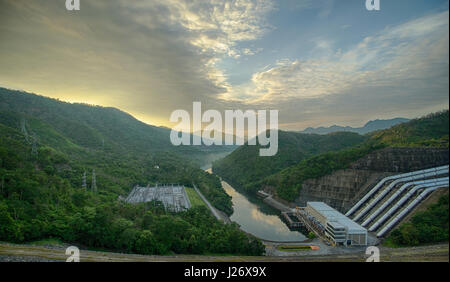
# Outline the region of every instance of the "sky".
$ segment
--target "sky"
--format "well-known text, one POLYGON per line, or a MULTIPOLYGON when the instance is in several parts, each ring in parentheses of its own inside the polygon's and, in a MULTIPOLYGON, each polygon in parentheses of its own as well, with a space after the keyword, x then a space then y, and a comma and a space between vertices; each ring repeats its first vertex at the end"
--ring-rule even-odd
POLYGON ((367 11, 364 0, 139 0, 81 0, 81 11, 66 11, 64 0, 0 0, 0 86, 27 91, 69 102, 79 102, 119 108, 147 123, 162 126, 174 126, 169 121, 171 113, 178 109, 192 111, 192 102, 201 101, 203 111, 214 109, 222 112, 227 109, 279 110, 279 128, 287 130, 301 130, 307 127, 338 125, 361 126, 370 120, 400 117, 413 118, 449 108, 449 2, 442 0, 381 0, 381 10, 367 11))

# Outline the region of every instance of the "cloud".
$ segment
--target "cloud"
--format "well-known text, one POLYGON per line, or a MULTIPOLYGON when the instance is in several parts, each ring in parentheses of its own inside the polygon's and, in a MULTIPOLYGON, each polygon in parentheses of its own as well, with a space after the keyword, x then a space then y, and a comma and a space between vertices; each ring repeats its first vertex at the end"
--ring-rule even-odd
MULTIPOLYGON (((395 116, 417 110, 431 111, 448 100, 448 12, 433 14, 373 33, 354 46, 340 51, 339 39, 326 37, 316 23, 309 23, 314 31, 313 37, 281 41, 279 45, 291 46, 305 42, 316 47, 311 51, 302 49, 303 54, 289 53, 280 49, 279 53, 273 52, 265 37, 274 35, 271 31, 289 26, 271 26, 270 15, 283 6, 272 0, 168 0, 134 1, 124 0, 82 1, 81 12, 67 12, 61 0, 0 0, 0 83, 60 99, 118 107, 149 123, 169 126, 168 121, 171 112, 176 109, 189 109, 193 101, 202 101, 204 108, 225 109, 279 109, 281 124, 296 130, 304 124, 310 126, 328 120, 354 121, 356 115, 380 117, 381 110, 388 115, 395 110, 395 116), (249 74, 250 80, 241 84, 234 84, 227 76, 224 65, 244 62, 243 58, 253 62, 239 68, 240 81, 249 74), (255 70, 255 60, 267 67, 255 70)), ((333 1, 294 0, 289 2, 295 12, 314 10, 319 17, 327 17, 333 10, 333 1)), ((304 28, 300 20, 292 23, 294 28, 304 28)), ((358 26, 352 21, 352 31, 357 32, 358 26)))
POLYGON ((260 38, 265 32, 271 28, 265 20, 266 15, 274 9, 274 5, 271 0, 237 0, 231 1, 213 0, 209 1, 197 0, 190 1, 182 0, 157 0, 145 5, 141 3, 136 4, 124 0, 120 0, 128 6, 131 5, 141 10, 146 8, 154 10, 156 6, 168 11, 167 23, 174 26, 180 26, 190 33, 191 38, 190 43, 195 46, 199 47, 201 52, 210 52, 216 55, 221 54, 234 57, 242 51, 235 49, 236 43, 243 41, 248 41, 260 38))
POLYGON ((228 85, 224 72, 215 65, 224 57, 237 58, 242 55, 249 56, 259 51, 248 48, 241 50, 235 45, 240 42, 260 38, 270 27, 263 19, 273 8, 271 0, 201 1, 164 0, 142 1, 111 0, 107 1, 83 1, 81 10, 77 12, 68 12, 59 0, 0 0, 0 60, 2 64, 0 79, 2 83, 64 100, 86 102, 116 107, 130 112, 147 122, 166 125, 171 112, 176 109, 183 108, 195 101, 202 101, 205 105, 223 103, 216 100, 216 95, 225 92, 228 85))
MULTIPOLYGON (((406 92, 419 86, 423 89, 436 83, 448 85, 448 78, 438 82, 437 80, 448 75, 448 11, 442 13, 428 16, 393 27, 386 28, 382 31, 364 39, 358 44, 345 52, 339 51, 332 51, 332 45, 328 40, 314 39, 317 49, 327 50, 326 54, 318 58, 311 58, 307 60, 287 60, 281 61, 269 69, 255 73, 249 83, 233 88, 228 92, 221 95, 222 99, 239 101, 249 104, 272 104, 287 101, 326 97, 330 95, 341 95, 357 89, 373 89, 377 87, 388 87, 406 92)), ((367 95, 372 92, 362 90, 361 95, 367 95)))

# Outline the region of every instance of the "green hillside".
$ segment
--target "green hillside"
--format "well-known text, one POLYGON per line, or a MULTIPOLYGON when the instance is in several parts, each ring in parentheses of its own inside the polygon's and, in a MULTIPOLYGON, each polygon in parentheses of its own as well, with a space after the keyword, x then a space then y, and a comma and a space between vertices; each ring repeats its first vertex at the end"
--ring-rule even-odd
POLYGON ((278 157, 279 163, 277 164, 280 169, 276 171, 261 167, 259 163, 265 161, 254 157, 250 162, 247 147, 241 147, 222 160, 215 162, 213 168, 216 173, 236 186, 236 188, 249 193, 254 193, 266 186, 273 187, 278 196, 289 201, 293 201, 301 188, 302 183, 307 179, 316 178, 329 174, 333 171, 346 168, 353 162, 375 150, 390 146, 413 147, 448 147, 449 125, 448 111, 443 111, 397 125, 389 129, 374 132, 362 137, 361 142, 356 142, 358 138, 342 139, 349 143, 336 141, 341 135, 326 135, 329 139, 324 141, 340 144, 342 147, 319 152, 324 148, 324 143, 316 142, 311 144, 315 150, 309 148, 310 152, 315 152, 293 164, 289 161, 283 161, 283 155, 296 154, 300 149, 287 146, 280 141, 279 152, 283 153, 278 157), (233 168, 234 164, 240 169, 233 168), (245 166, 240 165, 245 162, 245 166))
POLYGON ((228 214, 233 212, 230 198, 223 189, 218 178, 199 169, 198 161, 205 152, 195 147, 175 147, 170 144, 167 129, 147 125, 116 109, 67 103, 31 94, 0 88, 0 241, 24 242, 52 237, 90 247, 148 254, 186 253, 210 253, 261 254, 263 250, 261 243, 241 232, 237 226, 224 224, 214 219, 206 208, 200 207, 176 214, 166 211, 158 204, 129 205, 117 200, 119 195, 125 196, 135 184, 176 183, 190 185, 194 182, 214 206, 228 214), (91 192, 92 173, 95 168, 97 193, 91 192), (87 171, 88 192, 82 189, 82 174, 87 171))
POLYGON ((326 135, 306 134, 291 132, 279 131, 278 152, 274 157, 260 157, 259 152, 260 146, 250 146, 246 145, 242 146, 223 159, 215 162, 213 166, 214 172, 236 186, 243 187, 248 184, 265 178, 284 169, 312 156, 326 152, 334 151, 354 146, 364 141, 366 137, 354 133, 346 132, 333 133, 326 135))
MULTIPOLYGON (((181 183, 189 186, 194 181, 199 183, 199 187, 216 207, 229 214, 232 213, 231 201, 221 186, 219 180, 195 168, 210 160, 212 154, 222 155, 231 148, 217 146, 213 147, 201 146, 173 146, 169 140, 170 129, 148 125, 137 120, 130 115, 114 108, 107 108, 82 104, 72 104, 32 94, 0 88, 0 124, 20 132, 31 147, 35 143, 39 151, 51 150, 71 161, 77 161, 80 166, 91 169, 95 168, 100 177, 111 178, 113 183, 107 185, 117 193, 124 193, 131 189, 134 184, 161 183, 181 183), (209 185, 204 185, 200 179, 208 179, 209 185), (122 189, 116 188, 117 183, 122 189)), ((81 171, 76 171, 76 175, 80 175, 81 171)))
POLYGON ((371 133, 368 136, 377 143, 383 144, 388 146, 403 147, 448 147, 449 141, 449 110, 430 114, 424 117, 412 120, 407 123, 397 125, 388 130, 384 130, 371 133))
POLYGON ((213 154, 220 154, 227 153, 233 150, 235 146, 183 146, 175 147, 169 142, 170 128, 152 126, 139 121, 130 115, 115 108, 102 107, 83 104, 73 104, 28 93, 0 88, 0 116, 2 123, 13 128, 21 129, 23 120, 32 127, 38 138, 44 143, 54 142, 50 145, 56 146, 60 149, 69 152, 81 147, 90 151, 96 150, 105 153, 113 152, 130 153, 148 153, 165 151, 174 152, 181 156, 185 156, 200 166, 209 163, 213 154), (54 140, 55 135, 66 140, 62 143, 54 140))
POLYGON ((449 195, 442 195, 437 202, 430 206, 424 211, 419 212, 414 215, 411 220, 400 225, 399 228, 393 230, 391 234, 387 238, 384 244, 388 246, 399 247, 414 246, 433 243, 448 242, 449 236, 449 195))

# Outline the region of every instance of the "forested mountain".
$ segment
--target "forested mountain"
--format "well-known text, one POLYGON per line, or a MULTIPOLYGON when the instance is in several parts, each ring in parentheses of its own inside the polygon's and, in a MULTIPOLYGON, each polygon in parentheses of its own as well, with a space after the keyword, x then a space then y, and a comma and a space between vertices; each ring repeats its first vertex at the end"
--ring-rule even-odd
POLYGON ((323 127, 313 128, 309 127, 299 133, 326 134, 336 132, 352 132, 360 134, 366 134, 375 131, 380 130, 387 129, 395 125, 409 121, 409 119, 401 118, 393 118, 395 119, 381 120, 375 120, 367 122, 363 127, 359 127, 341 126, 335 125, 328 127, 323 127))
POLYGON ((260 157, 259 154, 260 145, 254 146, 245 145, 240 147, 223 159, 215 162, 213 166, 214 172, 223 177, 236 186, 242 186, 249 183, 260 180, 285 168, 295 164, 311 156, 326 152, 334 151, 354 146, 364 141, 366 137, 354 133, 344 132, 334 133, 326 135, 306 134, 297 133, 293 132, 279 131, 278 146, 278 151, 276 155, 272 157, 260 157))
MULTIPOLYGON (((286 160, 278 165, 283 168, 273 172, 259 165, 262 160, 248 160, 247 146, 241 147, 223 159, 215 162, 213 168, 214 172, 234 184, 236 188, 246 192, 253 193, 267 185, 275 188, 276 194, 281 198, 291 201, 297 196, 304 180, 323 176, 337 170, 346 168, 353 162, 375 150, 390 146, 407 147, 448 147, 449 141, 449 114, 448 110, 409 121, 409 122, 397 125, 389 129, 374 132, 364 136, 364 141, 346 147, 325 152, 318 152, 314 155, 300 160, 293 164, 286 160), (238 166, 242 169, 233 169, 233 164, 238 166), (240 161, 245 163, 245 169, 240 165, 240 161), (258 177, 248 177, 257 175, 258 177)), ((330 143, 340 142, 335 133, 327 135, 330 143)), ((284 152, 284 144, 280 142, 279 152, 284 152)), ((314 147, 319 146, 314 143, 314 147)), ((291 147, 288 152, 292 151, 291 147)))
POLYGON ((56 148, 67 152, 85 150, 107 153, 112 152, 131 153, 174 152, 181 156, 186 156, 198 166, 204 165, 211 160, 211 155, 226 153, 236 149, 232 146, 173 146, 170 142, 170 128, 152 126, 139 121, 132 116, 118 109, 84 104, 68 103, 33 94, 0 88, 0 113, 1 121, 4 125, 23 130, 23 122, 26 126, 31 126, 39 141, 51 145, 56 148))
MULTIPOLYGON (((123 193, 129 190, 134 184, 161 183, 181 183, 189 186, 194 181, 199 181, 200 188, 213 203, 221 203, 216 205, 220 209, 228 213, 232 213, 231 202, 217 179, 195 168, 203 164, 205 159, 210 158, 210 154, 220 154, 230 149, 225 146, 173 146, 169 139, 170 129, 157 127, 140 122, 130 115, 114 108, 108 108, 83 104, 72 104, 32 94, 0 88, 0 124, 21 133, 31 148, 35 146, 37 150, 45 152, 49 151, 67 161, 76 161, 82 167, 91 169, 96 168, 99 176, 114 179, 112 184, 108 185, 109 189, 115 189, 114 183, 118 183, 122 189, 116 189, 116 193, 123 193), (210 189, 201 183, 200 179, 210 179, 209 183, 214 183, 215 189, 210 189)), ((83 172, 76 170, 69 170, 79 174, 83 172)))
POLYGON ((407 123, 397 125, 388 130, 378 131, 368 134, 369 138, 378 143, 388 145, 386 146, 409 147, 416 147, 420 146, 429 147, 448 147, 449 137, 449 111, 437 112, 418 119, 414 119, 407 123))
POLYGON ((224 224, 215 220, 205 208, 194 208, 186 212, 173 214, 156 204, 129 205, 118 200, 119 195, 125 196, 135 184, 178 183, 191 186, 193 181, 214 206, 228 214, 233 212, 230 198, 223 189, 218 178, 201 170, 198 161, 206 151, 195 147, 174 147, 170 143, 167 129, 147 125, 116 109, 66 103, 32 94, 0 88, 0 241, 23 242, 51 237, 92 247, 148 254, 185 253, 223 253, 260 254, 264 251, 261 243, 241 232, 237 226, 224 224), (82 175, 87 172, 87 189, 83 189, 82 175), (98 192, 92 191, 95 185, 98 192))

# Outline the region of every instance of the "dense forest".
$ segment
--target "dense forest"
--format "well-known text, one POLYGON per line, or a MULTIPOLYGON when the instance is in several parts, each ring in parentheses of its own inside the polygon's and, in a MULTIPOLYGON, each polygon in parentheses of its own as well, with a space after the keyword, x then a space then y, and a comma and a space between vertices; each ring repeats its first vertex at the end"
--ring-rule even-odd
MULTIPOLYGON (((276 161, 276 168, 272 168, 270 163, 275 161, 270 159, 249 158, 248 154, 252 150, 251 146, 243 146, 221 160, 214 162, 213 171, 231 183, 238 190, 253 193, 267 186, 275 187, 275 192, 279 197, 292 202, 300 191, 302 184, 306 179, 315 178, 330 174, 334 171, 346 168, 353 162, 375 150, 390 146, 407 147, 448 147, 449 129, 449 114, 447 110, 409 121, 384 130, 376 131, 363 136, 358 135, 354 136, 334 133, 320 136, 329 138, 320 143, 316 140, 312 145, 316 150, 309 150, 309 154, 303 158, 292 158, 284 157, 283 151, 292 152, 303 150, 308 150, 308 146, 299 142, 285 147, 283 132, 280 132, 280 141, 279 149, 280 155, 276 161), (334 150, 329 146, 325 146, 329 143, 335 146, 334 150), (264 167, 259 163, 269 163, 264 167), (304 146, 299 149, 295 146, 304 146)), ((306 138, 318 138, 317 135, 299 134, 306 138)))
POLYGON ((240 147, 223 159, 214 162, 213 167, 214 172, 226 179, 229 183, 238 187, 243 187, 247 184, 263 179, 269 176, 308 158, 321 153, 330 152, 354 146, 363 142, 367 138, 356 133, 344 132, 333 133, 328 135, 308 134, 304 134, 292 132, 279 131, 278 147, 279 147, 278 153, 274 156, 269 158, 259 156, 260 145, 254 146, 245 145, 240 147))
MULTIPOLYGON (((13 140, 25 140, 32 150, 34 145, 37 151, 48 152, 54 158, 59 158, 59 163, 54 160, 47 160, 44 168, 61 170, 72 181, 72 185, 77 186, 81 185, 81 175, 86 171, 97 170, 97 177, 107 190, 122 195, 128 193, 136 183, 142 185, 160 183, 178 183, 191 186, 193 181, 215 207, 229 214, 233 212, 230 198, 221 187, 219 179, 199 169, 213 154, 222 155, 226 152, 233 149, 226 146, 173 146, 169 140, 170 129, 152 126, 136 120, 132 116, 117 109, 81 104, 72 104, 32 94, 0 88, 0 124, 8 129, 3 132, 5 137, 13 131, 19 134, 9 138, 13 140), (63 166, 70 161, 71 165, 63 166)), ((10 146, 5 151, 14 149, 10 146)))
POLYGON ((311 157, 301 161, 298 164, 291 166, 260 181, 251 183, 243 186, 243 189, 248 192, 255 192, 266 186, 276 187, 276 192, 279 197, 289 201, 294 201, 300 191, 302 183, 306 180, 321 177, 330 174, 334 171, 348 167, 353 162, 358 159, 375 150, 382 148, 383 146, 371 143, 364 143, 366 144, 352 148, 341 150, 334 152, 329 152, 311 157))
MULTIPOLYGON (((65 103, 35 95, 0 88, 0 240, 15 242, 27 242, 51 237, 93 248, 104 248, 145 254, 198 253, 237 254, 260 255, 265 251, 260 241, 240 231, 236 225, 226 225, 214 219, 204 207, 197 207, 185 212, 175 214, 163 209, 160 203, 132 205, 121 202, 118 196, 125 196, 137 184, 143 185, 159 183, 178 183, 191 186, 194 182, 215 207, 229 214, 233 211, 230 197, 225 193, 217 177, 199 169, 199 157, 204 153, 203 148, 192 148, 173 147, 169 142, 167 129, 149 126, 116 109, 85 105, 65 103), (87 172, 87 189, 82 188, 82 175, 87 172)), ((215 149, 207 148, 207 154, 215 149)))

